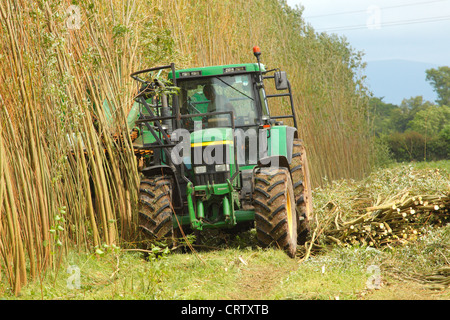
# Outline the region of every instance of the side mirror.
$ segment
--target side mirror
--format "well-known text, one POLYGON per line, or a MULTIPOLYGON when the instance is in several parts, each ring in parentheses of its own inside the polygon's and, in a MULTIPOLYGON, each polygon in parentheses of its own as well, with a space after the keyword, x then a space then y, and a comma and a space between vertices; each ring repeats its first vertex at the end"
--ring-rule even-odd
POLYGON ((278 71, 274 73, 275 85, 277 90, 284 90, 288 89, 288 83, 287 76, 285 71, 278 71))

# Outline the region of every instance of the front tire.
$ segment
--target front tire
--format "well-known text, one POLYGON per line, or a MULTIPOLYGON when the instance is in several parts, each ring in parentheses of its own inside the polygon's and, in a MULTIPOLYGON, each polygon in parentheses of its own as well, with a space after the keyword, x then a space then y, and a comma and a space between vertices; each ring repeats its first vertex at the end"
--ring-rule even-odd
POLYGON ((157 176, 150 178, 144 178, 141 180, 139 192, 139 217, 138 222, 141 233, 146 239, 155 240, 165 239, 172 243, 173 233, 173 210, 171 198, 171 188, 172 182, 170 178, 163 176, 157 176))
POLYGON ((258 168, 255 174, 255 186, 253 195, 255 211, 255 225, 259 244, 263 247, 275 245, 282 249, 291 257, 294 258, 297 250, 297 218, 293 186, 289 171, 284 168, 269 168, 258 168))

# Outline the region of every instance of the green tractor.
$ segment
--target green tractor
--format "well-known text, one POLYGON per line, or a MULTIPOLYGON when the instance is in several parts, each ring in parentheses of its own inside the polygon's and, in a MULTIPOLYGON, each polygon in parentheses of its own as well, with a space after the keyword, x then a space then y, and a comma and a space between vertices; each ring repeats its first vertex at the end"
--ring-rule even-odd
POLYGON ((284 72, 277 69, 267 70, 260 62, 260 51, 258 47, 253 47, 257 63, 236 64, 176 70, 174 64, 139 71, 130 75, 138 82, 138 93, 129 116, 129 125, 133 130, 133 143, 140 167, 141 177, 139 193, 139 227, 144 234, 153 239, 172 239, 177 232, 185 230, 200 232, 209 229, 226 229, 230 231, 255 228, 258 242, 263 247, 274 245, 284 250, 291 257, 295 256, 298 244, 304 243, 307 238, 312 211, 308 166, 304 146, 299 138, 290 84, 284 72), (290 115, 271 116, 268 104, 270 100, 285 96, 290 105, 290 115), (264 82, 273 79, 275 86, 281 93, 267 94, 264 82), (294 126, 284 125, 281 119, 291 119, 294 126), (160 75, 165 70, 168 76, 162 81, 160 75))

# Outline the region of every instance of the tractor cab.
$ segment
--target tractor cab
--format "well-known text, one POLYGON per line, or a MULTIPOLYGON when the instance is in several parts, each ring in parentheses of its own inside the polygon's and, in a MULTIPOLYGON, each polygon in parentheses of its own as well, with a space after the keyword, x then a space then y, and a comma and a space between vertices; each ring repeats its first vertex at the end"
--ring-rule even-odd
POLYGON ((231 127, 230 119, 225 115, 207 116, 194 116, 200 114, 206 114, 218 111, 218 112, 229 111, 233 112, 233 118, 235 127, 254 127, 261 124, 263 115, 268 115, 268 107, 264 100, 261 101, 260 88, 257 88, 258 64, 244 64, 242 65, 209 67, 181 70, 176 72, 177 84, 180 89, 179 99, 180 105, 180 113, 183 115, 192 115, 195 117, 187 118, 183 121, 183 126, 189 130, 194 130, 194 122, 201 122, 201 128, 231 127))

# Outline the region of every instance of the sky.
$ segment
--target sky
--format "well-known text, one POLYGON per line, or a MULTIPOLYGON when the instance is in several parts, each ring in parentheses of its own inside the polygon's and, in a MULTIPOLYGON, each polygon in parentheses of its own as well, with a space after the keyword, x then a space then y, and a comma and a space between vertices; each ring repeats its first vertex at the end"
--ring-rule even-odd
POLYGON ((450 66, 450 0, 382 0, 378 1, 358 0, 286 0, 289 6, 302 5, 305 9, 303 15, 307 23, 311 24, 316 31, 323 31, 345 36, 354 50, 365 52, 365 61, 399 59, 429 63, 433 64, 450 66))

